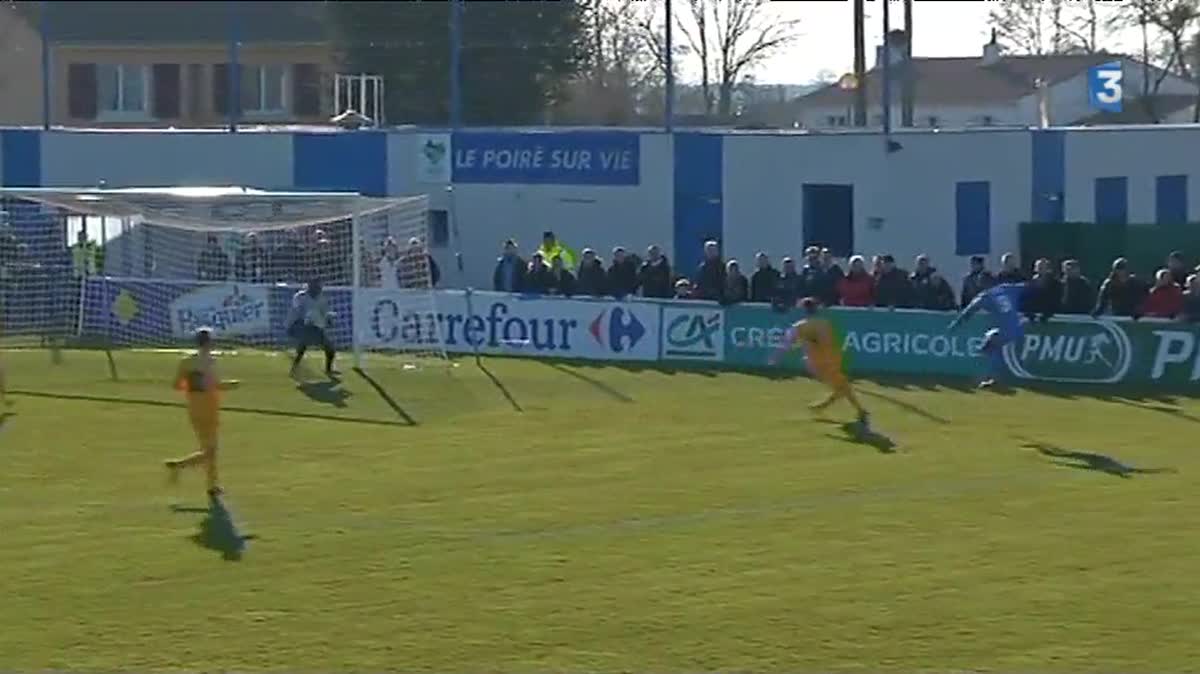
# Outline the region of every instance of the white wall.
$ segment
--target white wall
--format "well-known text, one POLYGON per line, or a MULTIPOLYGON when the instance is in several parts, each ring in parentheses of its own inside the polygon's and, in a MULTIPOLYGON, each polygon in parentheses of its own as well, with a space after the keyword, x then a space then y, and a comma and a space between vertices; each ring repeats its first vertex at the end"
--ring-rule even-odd
MULTIPOLYGON (((928 118, 932 116, 938 117, 938 128, 950 128, 977 127, 984 116, 992 116, 992 126, 1011 125, 1031 125, 1036 123, 1035 113, 1022 109, 1019 105, 1005 103, 974 105, 922 105, 918 102, 914 110, 914 125, 918 128, 929 127, 928 118)), ((813 106, 804 108, 798 120, 805 128, 818 129, 832 129, 827 120, 829 116, 844 116, 850 124, 853 119, 852 111, 843 106, 813 106)), ((882 110, 878 104, 868 109, 868 126, 876 129, 882 126, 882 110)), ((898 100, 891 110, 892 128, 899 128, 902 118, 901 104, 898 100)))
MULTIPOLYGON (((456 222, 461 236, 467 282, 473 286, 490 288, 492 270, 504 239, 515 238, 526 257, 540 245, 542 232, 551 229, 567 245, 578 251, 586 247, 594 248, 607 260, 613 247, 619 245, 642 254, 650 244, 659 244, 673 260, 673 149, 670 137, 663 134, 642 134, 640 152, 640 186, 460 184, 454 188, 456 222)), ((396 133, 389 136, 389 194, 430 193, 431 208, 448 210, 450 197, 443 186, 416 183, 418 152, 416 134, 396 133)), ((457 280, 452 248, 434 253, 449 283, 457 280)))
POLYGON ((1138 126, 1070 130, 1066 135, 1065 150, 1066 157, 1065 216, 1067 221, 1091 221, 1094 217, 1094 180, 1100 177, 1128 177, 1128 217, 1130 223, 1154 223, 1156 215, 1156 177, 1162 175, 1188 175, 1188 204, 1190 220, 1200 222, 1200 126, 1176 127, 1138 126))
POLYGON ((109 187, 195 185, 234 185, 273 189, 290 188, 294 181, 292 140, 289 133, 126 132, 45 132, 41 141, 42 185, 48 187, 94 187, 103 179, 109 187))
POLYGON ((807 183, 854 184, 855 249, 862 254, 893 253, 905 268, 920 252, 931 255, 936 266, 951 277, 958 277, 967 268, 967 258, 955 255, 956 238, 955 183, 962 181, 986 180, 991 182, 991 257, 996 260, 1002 252, 1017 249, 1017 225, 1028 217, 1031 187, 1031 145, 1027 131, 991 131, 983 132, 902 132, 894 137, 904 146, 902 151, 885 156, 880 136, 865 134, 790 136, 732 136, 725 139, 724 205, 726 251, 729 255, 748 262, 756 251, 763 248, 777 260, 784 255, 798 256, 803 246, 802 184, 807 183), (883 226, 876 230, 867 224, 873 218, 883 218, 883 226))

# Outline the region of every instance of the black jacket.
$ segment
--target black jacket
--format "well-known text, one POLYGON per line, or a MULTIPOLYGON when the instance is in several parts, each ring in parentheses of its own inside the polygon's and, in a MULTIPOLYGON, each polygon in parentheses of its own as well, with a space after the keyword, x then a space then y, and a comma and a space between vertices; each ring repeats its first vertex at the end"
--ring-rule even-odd
POLYGON ((727 277, 725 291, 723 299, 724 303, 731 304, 743 302, 747 301, 749 294, 749 280, 743 275, 740 274, 736 277, 727 277))
POLYGON ((776 297, 780 274, 775 268, 767 266, 754 272, 750 280, 749 301, 757 303, 772 303, 776 297))
POLYGON ((1014 270, 1008 271, 1003 270, 997 274, 997 279, 999 284, 1023 283, 1029 279, 1025 274, 1025 273, 1018 269, 1014 270))
POLYGON ((891 272, 881 273, 876 280, 875 298, 877 307, 902 308, 913 308, 913 290, 907 273, 899 268, 894 268, 891 272))
POLYGON ((837 304, 837 297, 836 280, 830 271, 818 266, 811 266, 807 264, 798 271, 803 280, 803 295, 809 297, 813 297, 819 300, 826 306, 831 306, 837 304))
POLYGON ((544 265, 538 264, 527 270, 524 280, 522 292, 532 294, 547 294, 553 291, 556 286, 556 281, 550 269, 544 265))
POLYGON ((782 273, 779 278, 775 288, 775 294, 771 302, 778 308, 787 309, 794 308, 800 299, 804 297, 805 288, 804 279, 797 273, 782 273))
POLYGON ((1189 291, 1184 293, 1184 309, 1180 316, 1182 320, 1193 323, 1200 323, 1200 296, 1189 291))
POLYGON ((724 291, 726 276, 726 270, 724 261, 719 258, 711 260, 706 260, 698 267, 694 281, 695 290, 694 295, 697 299, 721 301, 724 291))
POLYGON ((1080 275, 1079 277, 1067 277, 1063 283, 1062 290, 1061 312, 1065 314, 1086 315, 1092 312, 1096 303, 1096 292, 1089 279, 1080 275))
POLYGON ((607 275, 600 261, 595 259, 590 263, 582 262, 580 266, 576 284, 576 292, 580 295, 596 297, 601 297, 607 294, 607 275))
POLYGON ((1051 276, 1045 279, 1035 279, 1028 284, 1027 290, 1023 298, 1022 312, 1031 320, 1039 317, 1043 322, 1061 311, 1061 305, 1064 292, 1063 285, 1057 278, 1051 276))
POLYGON ((1112 315, 1139 318, 1141 306, 1147 295, 1148 289, 1144 283, 1134 275, 1130 275, 1127 281, 1123 283, 1117 281, 1112 277, 1105 280, 1100 288, 1096 305, 1092 314, 1097 316, 1110 309, 1112 315))
POLYGON ((673 294, 672 270, 669 262, 665 256, 660 256, 658 264, 648 260, 642 264, 639 270, 638 280, 644 297, 653 298, 671 298, 673 294))
POLYGON ((574 276, 568 271, 564 269, 556 272, 552 269, 548 271, 547 285, 545 290, 546 294, 557 295, 565 297, 570 297, 575 294, 576 280, 574 276))
POLYGON ((936 273, 936 269, 931 267, 925 272, 914 272, 909 279, 912 287, 913 299, 913 306, 916 308, 935 311, 944 311, 953 310, 956 305, 953 291, 949 283, 942 277, 936 273))
POLYGON ((990 272, 985 270, 978 272, 970 272, 963 280, 960 298, 960 307, 964 308, 980 293, 996 285, 996 277, 990 272))
POLYGON ((513 266, 512 281, 512 287, 507 287, 504 271, 505 258, 501 257, 497 262, 493 275, 493 290, 499 292, 521 293, 526 291, 528 271, 528 263, 520 257, 514 257, 511 262, 513 266))
POLYGON ((638 269, 633 261, 627 258, 623 262, 610 265, 607 274, 607 292, 617 298, 622 298, 634 294, 638 286, 638 269))

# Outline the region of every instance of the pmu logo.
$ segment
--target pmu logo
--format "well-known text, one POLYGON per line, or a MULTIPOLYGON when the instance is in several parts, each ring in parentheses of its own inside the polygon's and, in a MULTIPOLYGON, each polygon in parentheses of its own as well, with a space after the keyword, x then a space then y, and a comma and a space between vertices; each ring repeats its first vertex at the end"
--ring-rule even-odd
POLYGON ((1089 89, 1089 103, 1095 109, 1108 112, 1118 113, 1122 111, 1123 87, 1123 75, 1122 64, 1119 60, 1096 65, 1089 69, 1088 77, 1089 89))
POLYGON ((667 325, 663 355, 671 358, 710 360, 719 359, 723 356, 724 336, 722 329, 722 315, 721 311, 709 312, 700 312, 673 310, 667 310, 664 319, 667 325))
POLYGON ((621 353, 628 349, 633 349, 646 333, 645 327, 633 313, 620 307, 616 307, 602 312, 590 323, 590 332, 598 344, 606 346, 614 353, 621 353))
POLYGON ((1133 350, 1129 337, 1118 325, 1110 321, 1062 321, 1036 327, 1035 331, 1025 335, 1022 341, 1005 347, 1004 355, 1007 366, 1014 375, 1023 379, 1065 383, 1111 384, 1120 382, 1126 377, 1132 362, 1133 350))

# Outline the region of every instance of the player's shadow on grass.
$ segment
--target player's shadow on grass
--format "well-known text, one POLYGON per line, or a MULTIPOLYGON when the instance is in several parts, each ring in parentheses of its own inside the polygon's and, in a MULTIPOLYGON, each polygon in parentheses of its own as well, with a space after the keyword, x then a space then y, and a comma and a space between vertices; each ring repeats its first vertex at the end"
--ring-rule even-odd
POLYGON ((896 452, 897 445, 891 438, 874 430, 864 429, 856 422, 841 423, 837 422, 827 422, 837 424, 842 431, 843 435, 828 434, 831 438, 870 447, 882 454, 891 454, 896 452))
POLYGON ((1060 466, 1103 473, 1124 479, 1129 479, 1137 475, 1174 473, 1176 469, 1168 468, 1139 468, 1128 465, 1114 458, 1098 453, 1068 450, 1043 443, 1026 442, 1026 446, 1037 451, 1040 455, 1049 459, 1050 463, 1060 466))
POLYGON ((351 397, 352 393, 343 388, 338 380, 330 381, 302 382, 297 385, 297 389, 313 401, 330 405, 337 408, 342 409, 347 407, 347 399, 351 397))
POLYGON ((228 510, 220 499, 211 499, 209 508, 181 506, 171 506, 174 513, 202 513, 206 516, 199 523, 197 532, 189 537, 197 546, 220 553, 225 561, 241 561, 247 542, 255 539, 255 535, 245 535, 240 532, 228 510))
POLYGON ((363 379, 397 415, 403 421, 410 426, 416 426, 417 422, 389 393, 384 387, 364 370, 357 367, 352 369, 356 375, 363 379))
POLYGON ((864 396, 882 400, 915 415, 938 424, 947 425, 952 422, 948 419, 940 416, 914 404, 881 393, 860 389, 859 388, 858 393, 864 396))

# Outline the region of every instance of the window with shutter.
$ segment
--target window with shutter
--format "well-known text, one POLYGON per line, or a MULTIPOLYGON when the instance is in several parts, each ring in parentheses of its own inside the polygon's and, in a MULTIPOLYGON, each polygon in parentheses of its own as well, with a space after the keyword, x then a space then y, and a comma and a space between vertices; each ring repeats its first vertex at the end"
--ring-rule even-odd
POLYGON ((177 64, 155 64, 152 69, 152 76, 153 114, 156 119, 178 119, 181 114, 181 66, 177 64))
POLYGON ((71 118, 90 120, 97 117, 97 84, 96 65, 89 63, 71 63, 68 68, 68 111, 71 118))
POLYGON ((293 112, 300 117, 314 117, 321 115, 320 94, 320 70, 316 64, 294 64, 293 69, 293 112))

